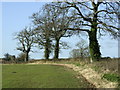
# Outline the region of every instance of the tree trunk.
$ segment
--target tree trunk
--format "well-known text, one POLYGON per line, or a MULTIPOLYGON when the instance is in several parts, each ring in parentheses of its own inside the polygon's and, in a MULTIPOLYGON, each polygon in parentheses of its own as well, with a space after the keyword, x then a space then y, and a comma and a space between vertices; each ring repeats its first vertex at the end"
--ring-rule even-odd
POLYGON ((45 47, 45 52, 44 50, 45 55, 45 59, 49 59, 49 51, 48 47, 45 47))
POLYGON ((60 39, 56 39, 55 50, 54 55, 54 59, 58 59, 59 57, 59 43, 60 39))
POLYGON ((50 48, 49 45, 50 41, 49 43, 49 39, 46 39, 45 48, 44 55, 45 53, 44 57, 45 55, 45 59, 49 59, 50 50, 48 49, 50 48))
POLYGON ((89 34, 89 46, 91 59, 92 61, 96 61, 100 59, 101 58, 100 47, 98 43, 97 36, 97 29, 93 28, 91 28, 91 32, 90 30, 88 34, 89 34))
POLYGON ((25 62, 27 62, 29 57, 29 56, 28 52, 25 52, 25 62))
POLYGON ((100 48, 97 38, 97 24, 98 26, 97 22, 97 18, 98 16, 96 12, 98 11, 98 5, 93 2, 92 3, 92 4, 94 8, 92 9, 94 9, 94 13, 93 20, 91 23, 91 29, 88 34, 89 34, 89 47, 90 51, 91 61, 98 61, 101 57, 100 48))

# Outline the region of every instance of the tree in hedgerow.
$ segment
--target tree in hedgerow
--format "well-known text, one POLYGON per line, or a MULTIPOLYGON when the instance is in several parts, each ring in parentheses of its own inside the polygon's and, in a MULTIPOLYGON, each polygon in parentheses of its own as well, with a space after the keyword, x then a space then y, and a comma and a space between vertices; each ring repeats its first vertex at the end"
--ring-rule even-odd
MULTIPOLYGON (((54 49, 54 59, 58 59, 59 58, 59 54, 60 44, 62 45, 64 42, 62 42, 59 40, 63 37, 68 37, 72 35, 71 32, 72 31, 65 31, 64 29, 68 27, 70 24, 72 20, 70 19, 71 18, 67 16, 69 15, 66 15, 68 11, 66 10, 62 10, 53 6, 51 5, 53 4, 45 4, 47 5, 43 6, 43 10, 41 10, 37 13, 34 13, 32 16, 33 22, 36 28, 37 29, 35 29, 37 33, 37 38, 35 38, 39 40, 36 40, 39 45, 41 45, 45 47, 45 57, 47 60, 52 49, 53 51, 54 49), (52 41, 55 41, 53 44, 52 41)), ((61 6, 61 4, 56 4, 59 6, 61 6)))
POLYGON ((34 31, 30 28, 27 27, 25 28, 21 31, 17 33, 16 34, 15 39, 19 40, 18 41, 18 45, 17 50, 18 50, 22 51, 25 55, 24 62, 25 60, 25 62, 29 60, 29 52, 33 50, 30 49, 34 46, 34 31))
MULTIPOLYGON (((25 57, 25 52, 24 54, 23 52, 19 54, 16 60, 17 61, 19 61, 24 62, 26 55, 25 57)), ((29 58, 29 57, 28 56, 28 58, 29 58)))
POLYGON ((52 47, 53 47, 52 43, 52 39, 51 35, 52 33, 52 29, 51 25, 53 25, 49 22, 49 18, 48 18, 45 16, 43 15, 45 14, 41 15, 43 14, 39 15, 38 13, 34 13, 31 18, 32 18, 34 26, 35 38, 34 43, 36 43, 40 49, 44 49, 44 55, 45 59, 49 59, 50 54, 52 51, 52 47))
POLYGON ((74 58, 81 58, 82 59, 90 56, 89 52, 89 48, 85 40, 81 39, 80 42, 79 41, 76 45, 77 49, 73 49, 70 53, 71 57, 74 58))
MULTIPOLYGON (((61 10, 65 9, 69 9, 69 11, 70 13, 73 9, 74 11, 73 18, 76 18, 76 21, 74 21, 74 26, 72 25, 68 28, 64 29, 67 30, 71 30, 75 31, 77 30, 83 32, 83 31, 86 32, 89 38, 89 47, 91 59, 93 61, 100 60, 101 57, 100 46, 97 39, 98 34, 102 36, 103 34, 103 33, 112 35, 115 38, 119 36, 118 31, 120 30, 117 24, 118 24, 118 18, 116 18, 116 11, 112 8, 111 4, 115 3, 117 2, 113 2, 101 1, 99 3, 99 0, 95 1, 97 0, 92 0, 85 2, 84 2, 77 0, 73 0, 72 2, 68 0, 65 0, 65 2, 57 2, 63 4, 63 6, 59 8, 63 9, 61 10)), ((58 6, 56 5, 55 5, 56 7, 58 6)))

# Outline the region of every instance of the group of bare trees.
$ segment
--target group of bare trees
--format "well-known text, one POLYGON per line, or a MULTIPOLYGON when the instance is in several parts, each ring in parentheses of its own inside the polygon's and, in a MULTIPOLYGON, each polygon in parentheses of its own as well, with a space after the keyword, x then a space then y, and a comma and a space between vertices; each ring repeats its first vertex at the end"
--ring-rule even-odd
POLYGON ((101 57, 100 46, 97 39, 98 33, 101 37, 104 33, 107 33, 115 37, 115 38, 119 36, 118 32, 119 30, 118 24, 119 20, 120 19, 116 18, 118 14, 116 10, 113 10, 117 7, 114 4, 117 2, 112 2, 102 1, 100 2, 96 0, 92 0, 85 2, 80 2, 76 0, 71 1, 67 1, 67 0, 63 2, 52 2, 47 4, 43 6, 42 10, 38 11, 38 12, 33 14, 31 17, 33 24, 32 30, 30 29, 22 31, 17 34, 17 38, 21 44, 21 46, 17 49, 24 52, 26 56, 26 62, 28 59, 28 55, 30 51, 32 46, 35 44, 37 44, 40 48, 44 48, 44 54, 46 59, 49 59, 49 56, 53 49, 54 51, 54 59, 58 59, 59 55, 59 51, 60 47, 59 46, 61 41, 59 40, 63 37, 69 37, 73 35, 78 35, 78 34, 82 35, 81 32, 86 32, 86 33, 89 38, 89 51, 91 59, 92 60, 100 60, 101 57))

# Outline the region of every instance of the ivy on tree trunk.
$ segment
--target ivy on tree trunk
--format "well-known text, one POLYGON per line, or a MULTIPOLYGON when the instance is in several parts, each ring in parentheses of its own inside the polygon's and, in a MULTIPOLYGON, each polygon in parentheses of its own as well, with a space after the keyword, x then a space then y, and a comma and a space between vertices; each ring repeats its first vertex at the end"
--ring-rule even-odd
POLYGON ((97 34, 97 30, 93 28, 92 27, 91 31, 89 31, 88 35, 89 33, 89 44, 90 54, 92 61, 97 61, 101 58, 100 47, 96 36, 97 34))

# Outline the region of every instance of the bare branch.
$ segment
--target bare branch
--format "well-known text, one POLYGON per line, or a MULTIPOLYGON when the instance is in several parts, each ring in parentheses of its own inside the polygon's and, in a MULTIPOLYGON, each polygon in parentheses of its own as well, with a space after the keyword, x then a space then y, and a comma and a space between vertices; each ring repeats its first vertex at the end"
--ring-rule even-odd
MULTIPOLYGON (((91 10, 95 10, 92 8, 91 8, 88 6, 84 4, 83 3, 83 2, 77 2, 77 3, 82 5, 91 10)), ((84 2, 84 3, 85 3, 86 2, 84 2)))
POLYGON ((102 24, 103 26, 110 27, 115 29, 120 30, 120 28, 115 27, 115 26, 105 24, 107 23, 102 23, 104 22, 98 20, 99 23, 96 24, 102 24))
POLYGON ((84 31, 89 32, 89 30, 88 29, 84 29, 76 28, 67 28, 64 30, 75 30, 73 31, 77 30, 80 31, 84 31))
POLYGON ((89 18, 85 17, 84 16, 81 12, 79 8, 79 7, 76 6, 75 3, 66 2, 68 5, 69 3, 69 6, 63 7, 62 8, 62 9, 69 8, 73 7, 74 8, 78 11, 78 15, 79 15, 85 20, 90 22, 93 21, 89 18))
POLYGON ((97 14, 101 12, 106 12, 108 14, 115 14, 117 12, 109 12, 106 10, 100 10, 95 13, 97 14))

